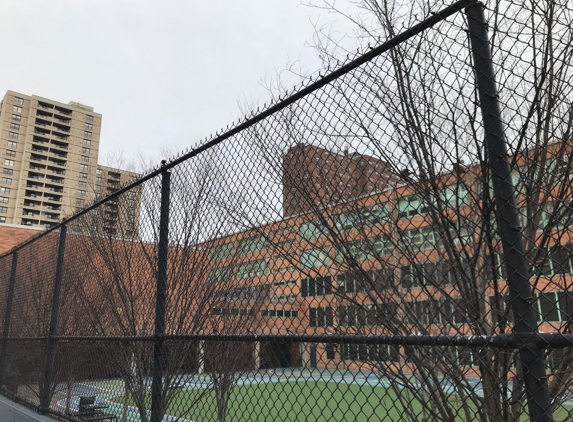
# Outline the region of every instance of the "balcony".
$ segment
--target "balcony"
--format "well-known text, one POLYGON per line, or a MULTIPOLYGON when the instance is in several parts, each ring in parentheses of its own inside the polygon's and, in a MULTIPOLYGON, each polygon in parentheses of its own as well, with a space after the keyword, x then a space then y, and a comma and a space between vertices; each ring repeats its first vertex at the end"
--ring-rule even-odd
POLYGON ((50 131, 43 131, 36 128, 34 130, 35 135, 36 134, 38 134, 44 136, 48 136, 50 133, 50 131))
POLYGON ((68 133, 70 132, 70 128, 62 126, 56 124, 52 125, 58 130, 63 132, 68 133))
POLYGON ((52 220, 58 220, 59 218, 59 214, 51 214, 45 213, 45 217, 52 220))
POLYGON ((53 135, 57 138, 61 140, 69 141, 67 140, 69 140, 69 136, 61 135, 54 133, 53 135))
POLYGON ((55 159, 50 157, 48 160, 49 160, 51 164, 59 166, 66 167, 66 161, 62 161, 58 160, 55 159))
POLYGON ((61 153, 53 151, 51 151, 51 154, 54 156, 62 158, 67 158, 68 154, 66 153, 61 153))
POLYGON ((52 105, 47 104, 38 102, 38 108, 42 109, 51 110, 55 107, 52 105))
POLYGON ((51 178, 49 179, 51 183, 64 184, 64 179, 57 179, 51 178))
POLYGON ((59 211, 61 210, 61 206, 51 205, 46 205, 46 209, 52 210, 55 211, 59 211))
POLYGON ((32 218, 35 214, 33 212, 29 211, 23 211, 22 214, 24 216, 32 216, 32 218))
POLYGON ((45 200, 53 202, 62 202, 62 201, 61 197, 57 197, 49 196, 45 198, 45 200))
POLYGON ((26 191, 25 196, 26 197, 32 198, 36 198, 40 195, 30 192, 26 191))
POLYGON ((21 224, 21 225, 28 226, 32 226, 33 224, 33 222, 29 220, 25 219, 22 219, 21 224))
POLYGON ((51 169, 50 170, 52 174, 65 175, 66 173, 66 171, 65 170, 51 169))
POLYGON ((55 119, 59 121, 58 122, 65 124, 69 124, 68 125, 72 122, 71 121, 70 119, 65 119, 57 118, 55 119))
POLYGON ((27 183, 26 187, 28 188, 37 189, 39 188, 37 184, 29 183, 27 183))
POLYGON ((34 136, 33 138, 33 142, 40 144, 43 144, 47 142, 47 139, 45 138, 41 138, 34 136))
POLYGON ((56 105, 55 109, 57 112, 67 116, 71 116, 72 114, 72 110, 65 109, 57 106, 56 105))
POLYGON ((59 187, 48 187, 48 190, 54 192, 59 193, 63 193, 63 188, 59 187))
POLYGON ((32 150, 34 152, 38 152, 42 154, 47 154, 47 149, 43 149, 42 147, 37 147, 39 146, 32 145, 31 151, 32 150))
POLYGON ((62 144, 52 141, 52 147, 55 147, 61 149, 68 150, 68 145, 66 144, 62 144))
POLYGON ((40 162, 45 160, 45 157, 38 156, 32 155, 30 157, 31 160, 36 161, 40 161, 40 162))

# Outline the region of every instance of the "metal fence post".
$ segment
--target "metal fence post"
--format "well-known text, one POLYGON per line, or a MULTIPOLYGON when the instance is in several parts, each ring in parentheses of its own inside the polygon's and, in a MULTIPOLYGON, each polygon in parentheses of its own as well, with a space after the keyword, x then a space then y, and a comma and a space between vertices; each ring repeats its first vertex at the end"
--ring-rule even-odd
POLYGON ((54 338, 57 334, 57 329, 59 305, 60 300, 61 284, 63 273, 64 258, 66 239, 67 226, 63 223, 60 230, 56 270, 53 293, 50 325, 47 339, 44 370, 40 393, 40 411, 45 414, 49 410, 50 400, 50 387, 52 383, 53 355, 56 341, 54 338))
MULTIPOLYGON (((164 169, 162 173, 161 190, 161 203, 159 229, 158 260, 156 298, 155 326, 154 355, 152 382, 151 392, 152 396, 151 413, 150 422, 160 422, 163 417, 163 373, 165 350, 164 338, 165 330, 166 299, 168 243, 170 192, 170 180, 171 174, 168 170, 164 169)), ((162 161, 162 166, 165 166, 166 161, 162 161)))
MULTIPOLYGON (((507 270, 507 281, 515 323, 514 332, 524 338, 533 337, 538 333, 536 313, 532 306, 533 297, 529 279, 524 243, 522 236, 514 188, 511 181, 511 173, 500 108, 484 11, 486 7, 481 3, 477 3, 466 8, 471 46, 474 60, 475 73, 483 120, 485 141, 492 178, 498 222, 503 248, 504 264, 507 270)), ((519 351, 519 357, 524 373, 524 381, 530 417, 532 421, 553 421, 551 404, 542 349, 525 345, 519 351)))
POLYGON ((11 322, 12 307, 17 268, 18 254, 17 252, 13 252, 11 270, 6 305, 1 349, 0 354, 0 389, 4 384, 5 369, 6 361, 7 345, 11 322))

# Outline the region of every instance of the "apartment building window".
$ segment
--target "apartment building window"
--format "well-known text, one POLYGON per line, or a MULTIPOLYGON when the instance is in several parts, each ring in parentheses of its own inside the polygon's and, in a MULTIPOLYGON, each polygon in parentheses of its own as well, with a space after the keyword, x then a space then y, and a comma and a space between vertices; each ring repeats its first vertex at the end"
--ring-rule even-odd
POLYGON ((248 262, 237 265, 237 270, 236 279, 243 279, 263 276, 269 274, 270 270, 269 263, 267 259, 259 260, 248 262))
MULTIPOLYGON (((7 213, 7 209, 8 211, 7 207, 1 206, 0 207, 0 213, 7 213)), ((1 222, 5 222, 5 218, 4 221, 1 222)))
POLYGON ((96 176, 95 181, 97 182, 95 183, 100 183, 102 182, 102 178, 100 176, 96 176))
POLYGON ((18 97, 14 97, 14 103, 18 105, 23 105, 23 99, 18 97))
POLYGON ((412 196, 407 196, 400 199, 397 204, 398 218, 411 217, 429 212, 430 209, 425 200, 418 195, 410 195, 412 196))
POLYGON ((19 130, 20 126, 19 124, 14 123, 10 123, 10 129, 17 130, 19 130))
POLYGON ((18 139, 18 135, 19 137, 18 133, 13 132, 9 132, 9 137, 13 139, 18 139))
POLYGON ((330 249, 326 247, 322 248, 316 248, 304 251, 300 255, 300 264, 302 268, 315 268, 323 266, 327 266, 332 264, 332 260, 329 255, 330 249))
POLYGON ((6 217, 0 217, 0 223, 6 223, 6 217))
POLYGON ((102 169, 98 168, 96 171, 97 174, 100 175, 103 173, 102 169))
POLYGON ((19 121, 21 121, 21 116, 19 115, 12 114, 12 120, 19 121))
POLYGON ((94 120, 94 116, 90 115, 86 115, 86 121, 90 121, 93 122, 94 120))
POLYGON ((309 310, 309 323, 310 327, 331 327, 333 324, 333 312, 331 307, 320 307, 312 308, 312 306, 309 310))
POLYGON ((535 261, 531 272, 531 276, 536 277, 550 277, 561 274, 573 274, 573 244, 569 244, 563 245, 557 244, 550 247, 535 250, 535 261))
POLYGON ((79 174, 79 178, 82 179, 87 179, 87 173, 80 172, 79 174))
POLYGON ((337 228, 341 231, 348 231, 359 228, 366 227, 371 227, 375 225, 380 225, 388 222, 389 214, 386 203, 381 204, 376 204, 372 206, 340 214, 335 217, 335 223, 337 228))
POLYGON ((95 196, 96 199, 100 199, 101 198, 101 194, 100 193, 96 193, 95 196))
POLYGON ((78 189, 77 191, 77 195, 80 196, 85 196, 86 192, 87 191, 78 189))
POLYGON ((22 111, 22 107, 21 107, 14 105, 13 107, 13 111, 18 112, 16 113, 21 113, 22 111))
POLYGON ((84 132, 83 136, 86 137, 92 137, 92 132, 88 131, 84 131, 84 132))
POLYGON ((6 155, 11 157, 15 157, 16 155, 16 151, 10 150, 6 150, 6 155))
POLYGON ((11 169, 4 168, 3 170, 3 174, 9 175, 13 175, 13 170, 11 169))
POLYGON ((12 179, 10 178, 2 177, 1 181, 4 185, 5 184, 11 185, 12 181, 12 179))
POLYGON ((91 129, 89 130, 93 129, 93 124, 89 123, 85 123, 84 126, 87 129, 91 129))
POLYGON ((80 170, 84 171, 88 171, 89 166, 85 164, 80 164, 80 170))
POLYGON ((6 187, 0 187, 0 193, 3 194, 10 194, 11 189, 6 187))
POLYGON ((82 153, 86 154, 90 154, 90 148, 82 147, 82 153))
POLYGON ((210 249, 209 253, 211 261, 212 260, 217 260, 225 258, 230 257, 233 255, 234 249, 234 245, 231 241, 231 243, 228 243, 216 246, 210 249))
POLYGON ((80 206, 80 207, 84 205, 85 202, 84 199, 77 198, 76 201, 76 206, 80 206))
POLYGON ((85 162, 89 162, 89 157, 87 156, 81 156, 81 161, 85 162))
POLYGON ((573 292, 565 291, 559 291, 553 292, 536 293, 534 296, 536 300, 534 306, 538 312, 538 322, 567 322, 573 315, 573 292))
POLYGON ((17 142, 11 141, 7 141, 7 146, 12 148, 16 148, 17 146, 17 142))
POLYGON ((85 181, 79 181, 78 183, 78 187, 82 188, 86 188, 87 184, 85 181))
POLYGON ((14 160, 6 159, 5 160, 4 164, 8 166, 14 166, 15 162, 14 160))
POLYGON ((135 209, 132 207, 128 207, 127 209, 127 213, 129 214, 133 214, 132 215, 135 213, 135 209))
POLYGON ((94 188, 95 191, 101 191, 101 185, 95 185, 94 188))
POLYGON ((89 145, 87 146, 91 145, 91 140, 83 139, 83 144, 85 145, 89 145))
POLYGON ((9 203, 9 198, 7 197, 0 197, 0 203, 7 203, 5 204, 9 203))
POLYGON ((131 191, 128 193, 128 197, 134 199, 135 199, 136 195, 137 194, 133 191, 131 191))
POLYGON ((137 181, 137 177, 135 176, 131 176, 129 180, 130 180, 130 183, 132 183, 136 181, 137 181))

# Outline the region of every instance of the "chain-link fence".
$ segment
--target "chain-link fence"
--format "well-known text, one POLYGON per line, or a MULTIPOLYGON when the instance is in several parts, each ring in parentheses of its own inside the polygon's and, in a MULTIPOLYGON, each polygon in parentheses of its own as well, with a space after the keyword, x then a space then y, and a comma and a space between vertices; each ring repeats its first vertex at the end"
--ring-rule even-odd
POLYGON ((573 116, 573 9, 565 2, 483 4, 461 0, 398 32, 391 38, 204 143, 0 257, 0 310, 3 320, 0 373, 3 394, 65 420, 169 421, 336 420, 470 421, 569 420, 573 417, 573 289, 573 208, 572 204, 573 116), (108 220, 137 222, 136 227, 121 223, 110 229, 108 220))

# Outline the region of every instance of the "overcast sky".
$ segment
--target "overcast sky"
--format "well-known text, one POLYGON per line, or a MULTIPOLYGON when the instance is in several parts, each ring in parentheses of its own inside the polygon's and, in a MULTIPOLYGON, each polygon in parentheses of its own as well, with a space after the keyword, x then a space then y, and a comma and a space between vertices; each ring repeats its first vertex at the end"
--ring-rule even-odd
MULTIPOLYGON (((122 149, 127 157, 135 157, 139 150, 152 157, 159 157, 162 146, 174 151, 182 151, 240 116, 238 101, 264 101, 269 98, 260 82, 262 78, 284 68, 289 61, 300 59, 306 69, 315 71, 320 65, 312 50, 304 42, 313 38, 313 22, 331 24, 335 18, 299 5, 299 0, 167 0, 160 1, 138 0, 53 0, 47 1, 5 0, 0 3, 0 50, 4 54, 0 71, 0 90, 3 94, 9 89, 29 95, 34 94, 62 102, 77 101, 92 106, 103 115, 100 160, 122 149)), ((338 31, 352 30, 348 25, 337 19, 338 31)))

